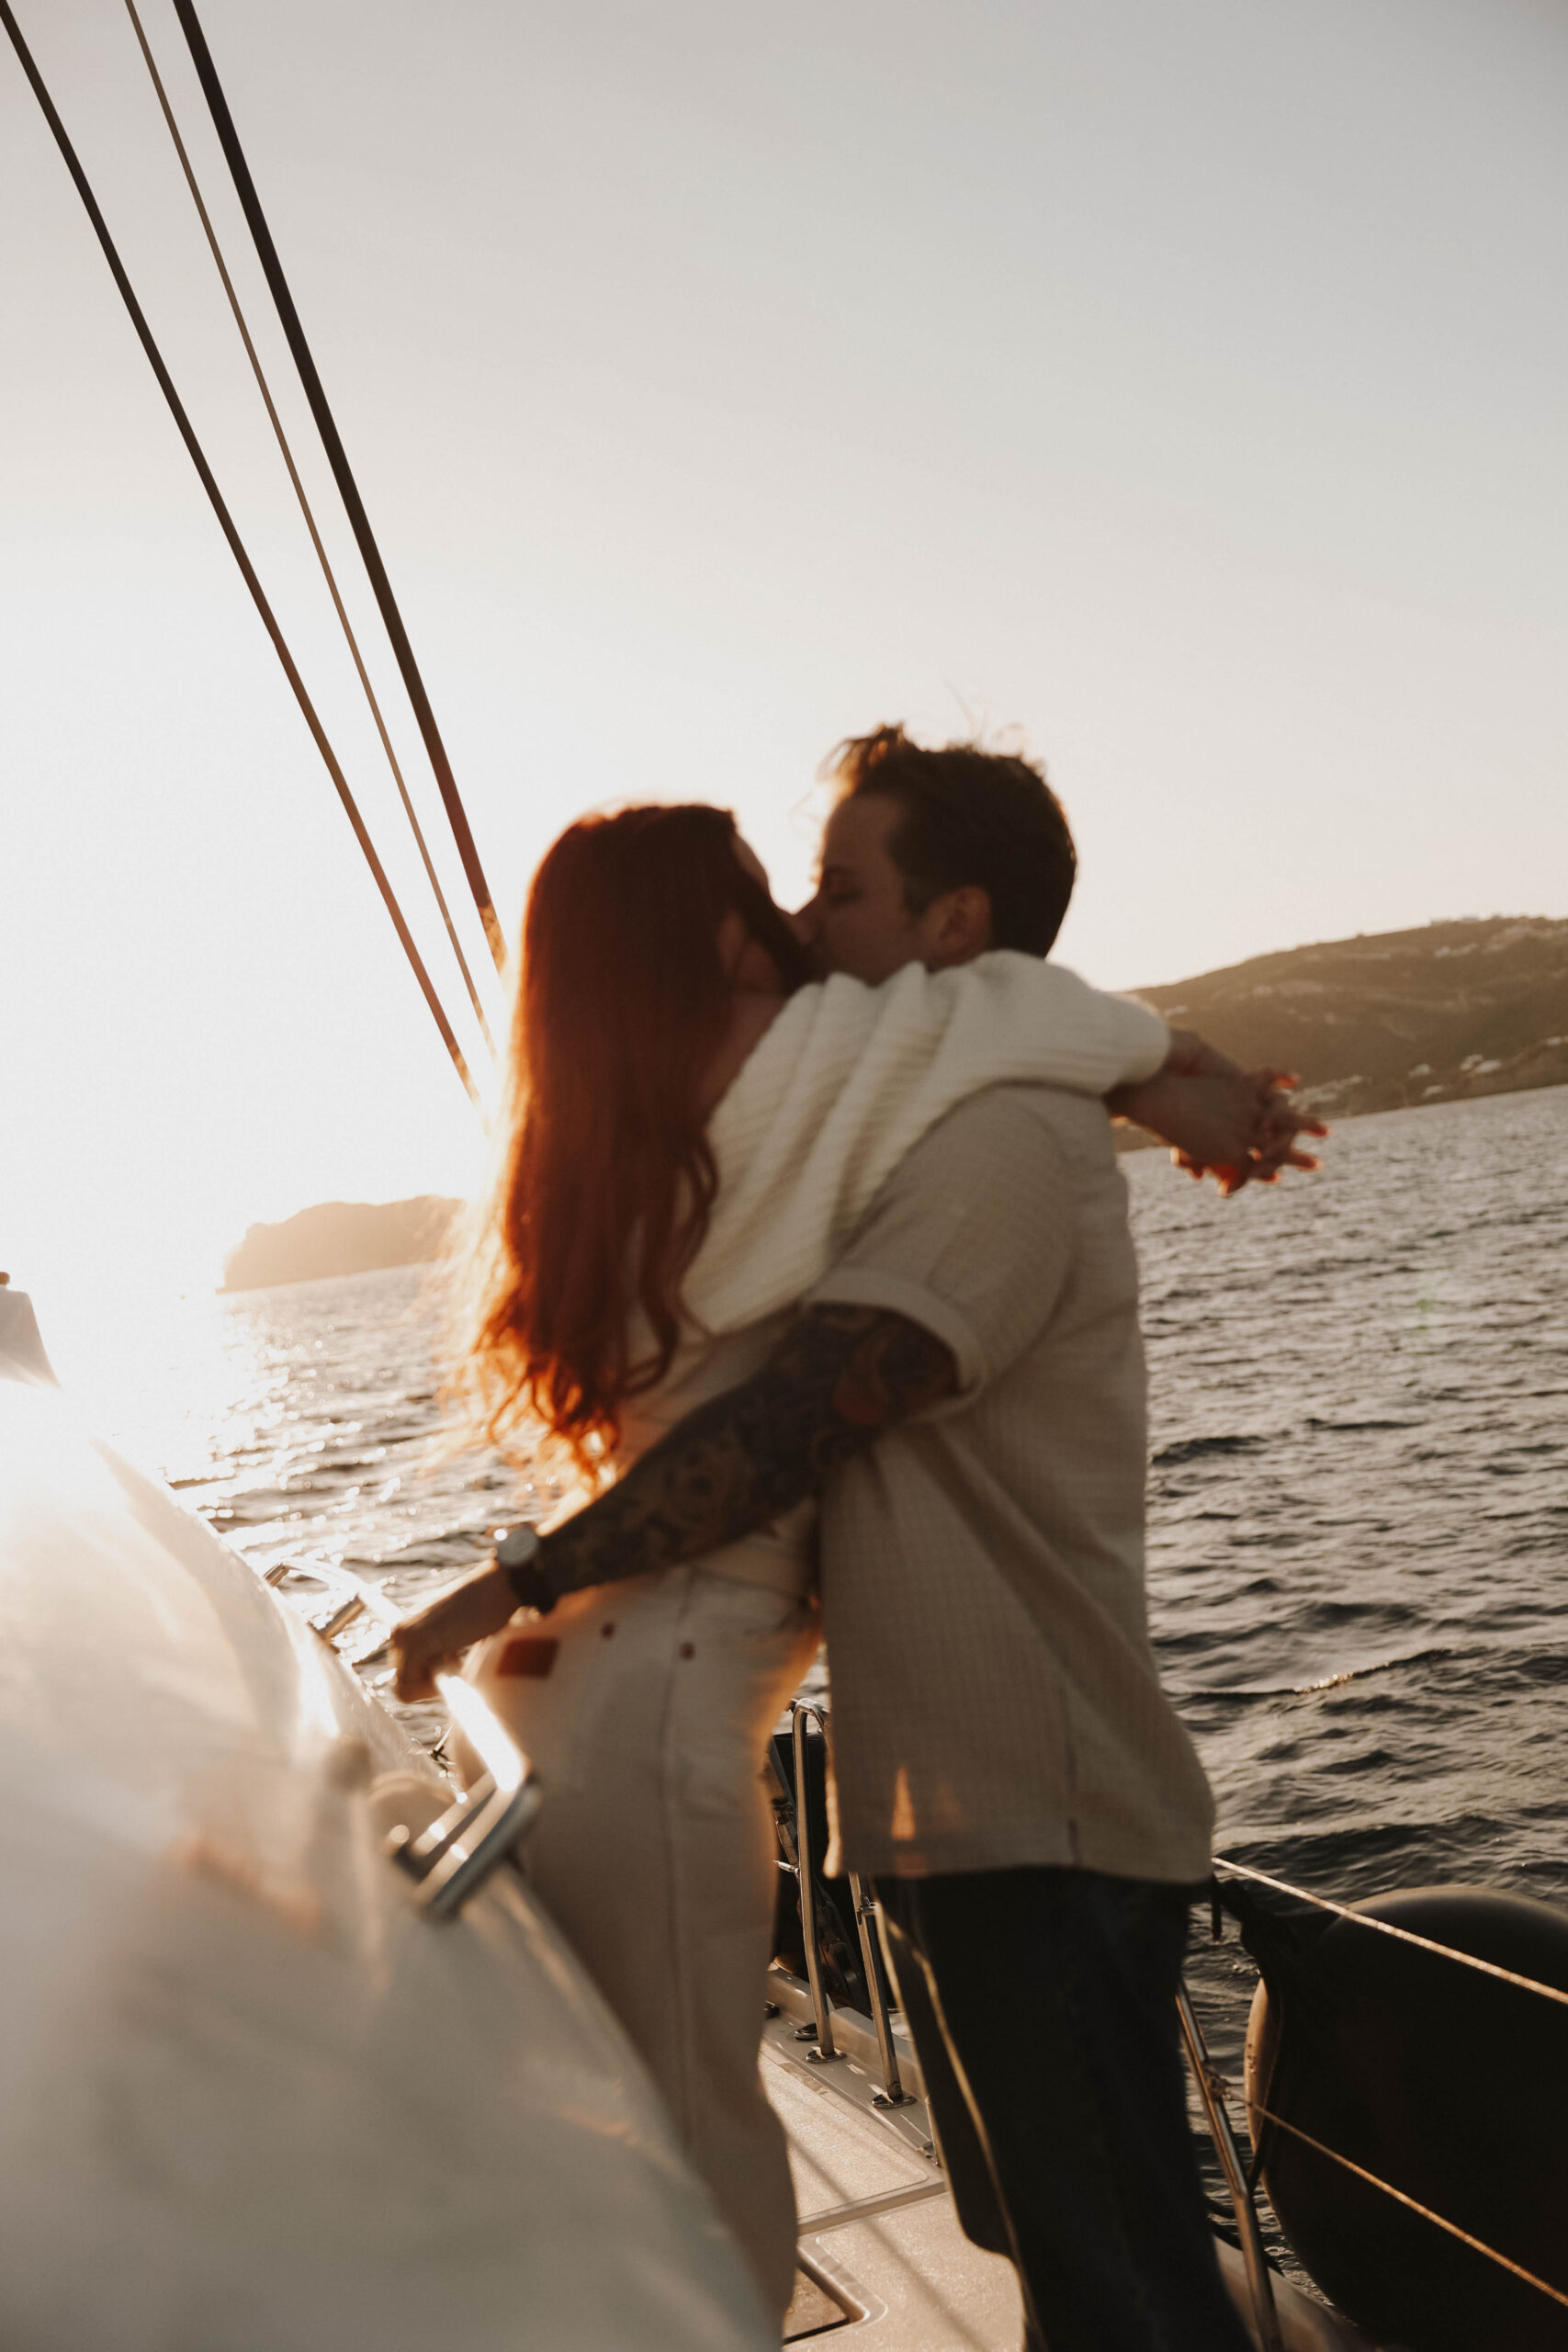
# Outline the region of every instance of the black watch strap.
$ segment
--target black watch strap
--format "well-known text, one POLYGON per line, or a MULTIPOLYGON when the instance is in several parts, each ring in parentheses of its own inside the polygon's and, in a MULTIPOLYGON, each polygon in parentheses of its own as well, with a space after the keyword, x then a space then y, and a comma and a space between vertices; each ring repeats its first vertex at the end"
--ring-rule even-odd
POLYGON ((540 1614, 548 1614, 556 1605, 558 1596, 550 1586, 546 1573, 536 1559, 505 1567, 509 1587, 518 1606, 531 1609, 540 1614))
POLYGON ((513 1528, 497 1532, 496 1558, 505 1572, 510 1588, 518 1606, 530 1608, 540 1613, 548 1613, 555 1606, 557 1596, 549 1585, 539 1562, 541 1541, 536 1530, 525 1522, 513 1528))

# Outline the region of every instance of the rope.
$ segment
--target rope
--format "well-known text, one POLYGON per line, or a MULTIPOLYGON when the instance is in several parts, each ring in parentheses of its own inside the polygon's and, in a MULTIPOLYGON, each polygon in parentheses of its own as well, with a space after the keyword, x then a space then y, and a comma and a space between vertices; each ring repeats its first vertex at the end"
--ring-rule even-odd
POLYGON ((479 1024, 493 1056, 494 1040, 425 841, 310 505, 220 248, 134 0, 126 0, 126 6, 209 245, 321 570, 431 887, 479 1024))
POLYGON ((1268 2118, 1269 2121, 1398 2202, 1562 2305, 1568 2309, 1568 2294, 1554 2287, 1363 2167, 1327 2146, 1270 2109, 1254 2103, 1254 2111, 1268 2118))
POLYGON ((478 1108, 480 1099, 459 1046, 370 840, 348 785, 303 683, 127 275, 81 164, 21 33, 8 0, 0 0, 0 17, 85 209, 135 330, 308 726, 331 776, 405 952, 460 1079, 478 1108))
POLYGON ((463 865, 499 973, 505 969, 505 944, 450 764, 374 537, 307 341, 192 0, 173 0, 270 289, 400 670, 422 733, 463 865))
POLYGON ((1568 1993, 1394 1925, 1222 1857, 1214 1857, 1217 1868, 1292 1896, 1370 1929, 1440 1956, 1567 2007, 1568 1993))

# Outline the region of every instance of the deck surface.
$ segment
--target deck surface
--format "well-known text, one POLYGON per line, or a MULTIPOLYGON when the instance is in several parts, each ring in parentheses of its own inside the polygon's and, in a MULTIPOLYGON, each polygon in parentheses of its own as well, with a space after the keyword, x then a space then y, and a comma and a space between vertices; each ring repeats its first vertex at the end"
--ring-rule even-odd
POLYGON ((816 2275, 804 2277, 786 2342, 883 2345, 900 2352, 1017 2352, 1022 2337, 1021 2308, 1010 2264, 975 2247, 963 2236, 930 2143, 923 2103, 888 2113, 872 2106, 878 2086, 873 2077, 850 2058, 816 2064, 787 2018, 769 2022, 762 2048, 763 2080, 789 2134, 804 2259, 816 2275), (867 2203, 894 2200, 868 2214, 867 2203))

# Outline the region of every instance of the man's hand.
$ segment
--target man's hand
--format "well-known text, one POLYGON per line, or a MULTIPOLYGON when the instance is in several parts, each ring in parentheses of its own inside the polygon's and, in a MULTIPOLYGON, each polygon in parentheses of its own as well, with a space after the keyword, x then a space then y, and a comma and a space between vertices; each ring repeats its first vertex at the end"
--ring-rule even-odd
POLYGON ((389 1639, 396 1696, 406 1703, 428 1700, 435 1695, 434 1675, 441 1667, 478 1642, 500 1631, 514 1613, 517 1605, 505 1570, 493 1560, 440 1595, 421 1611, 394 1625, 389 1639))

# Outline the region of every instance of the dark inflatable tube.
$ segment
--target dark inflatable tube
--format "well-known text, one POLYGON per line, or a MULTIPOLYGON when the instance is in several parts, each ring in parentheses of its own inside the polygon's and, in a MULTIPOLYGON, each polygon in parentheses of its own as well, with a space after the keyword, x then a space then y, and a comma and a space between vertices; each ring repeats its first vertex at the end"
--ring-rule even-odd
MULTIPOLYGON (((1264 1975, 1254 2000, 1245 2064, 1248 2120, 1269 2198, 1285 2233, 1309 2272, 1336 2304, 1380 2344, 1409 2352, 1568 2352, 1568 2311, 1266 2118, 1265 2108, 1568 2295, 1568 2007, 1341 1918, 1232 1880, 1223 1892, 1264 1975)), ((1401 1892, 1353 1906, 1359 1911, 1568 1994, 1568 1916, 1543 1904, 1483 1889, 1437 1887, 1401 1892)))

